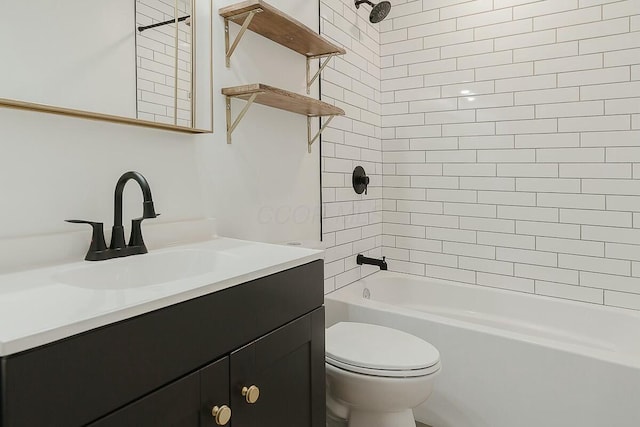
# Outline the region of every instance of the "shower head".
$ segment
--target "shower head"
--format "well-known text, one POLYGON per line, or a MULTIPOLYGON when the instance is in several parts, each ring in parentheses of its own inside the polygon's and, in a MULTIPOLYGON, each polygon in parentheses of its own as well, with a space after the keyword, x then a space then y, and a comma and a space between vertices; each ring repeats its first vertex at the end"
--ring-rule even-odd
POLYGON ((388 1, 383 1, 374 6, 370 14, 370 23, 376 23, 380 22, 386 18, 389 13, 391 9, 391 3, 388 1))
POLYGON ((373 8, 370 14, 369 19, 371 23, 378 23, 385 19, 391 9, 391 3, 388 1, 383 1, 377 4, 375 4, 368 0, 355 0, 355 5, 358 9, 362 3, 367 3, 373 8))

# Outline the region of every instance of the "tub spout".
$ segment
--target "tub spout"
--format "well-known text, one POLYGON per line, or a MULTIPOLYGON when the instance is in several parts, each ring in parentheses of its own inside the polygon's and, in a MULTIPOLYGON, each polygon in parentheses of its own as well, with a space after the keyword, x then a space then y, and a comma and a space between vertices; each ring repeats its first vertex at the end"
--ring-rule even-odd
POLYGON ((382 260, 366 257, 361 254, 358 254, 356 260, 358 265, 362 265, 364 264, 377 266, 382 270, 388 270, 388 266, 386 262, 386 257, 383 257, 382 260))

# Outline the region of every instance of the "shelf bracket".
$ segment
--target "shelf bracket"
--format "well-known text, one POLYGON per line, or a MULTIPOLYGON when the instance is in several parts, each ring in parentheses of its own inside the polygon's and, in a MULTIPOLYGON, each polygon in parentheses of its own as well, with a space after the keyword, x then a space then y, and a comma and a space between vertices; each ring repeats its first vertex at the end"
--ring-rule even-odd
POLYGON ((227 144, 231 144, 232 139, 231 138, 233 132, 238 125, 241 121, 259 94, 256 92, 251 95, 246 104, 239 114, 237 118, 232 123, 231 110, 231 97, 226 96, 226 113, 227 135, 227 144))
POLYGON ((306 93, 310 95, 310 90, 311 86, 320 75, 321 73, 328 64, 330 60, 334 57, 338 55, 337 51, 336 53, 332 53, 328 55, 323 55, 311 57, 307 57, 307 64, 306 68, 307 76, 307 88, 306 93), (316 73, 312 78, 310 75, 310 62, 314 59, 320 59, 321 62, 320 67, 316 73), (322 61, 322 57, 326 57, 323 63, 322 61))
POLYGON ((229 68, 230 66, 230 59, 238 44, 239 43, 256 13, 262 12, 264 10, 258 8, 248 12, 239 32, 235 39, 231 45, 229 45, 230 41, 229 34, 229 22, 231 18, 237 17, 242 15, 238 15, 233 17, 225 18, 225 41, 226 63, 226 67, 229 68))
POLYGON ((321 127, 319 131, 312 137, 311 125, 312 117, 307 117, 308 143, 308 152, 311 153, 312 144, 319 138, 322 133, 330 123, 336 115, 331 116, 325 116, 327 117, 324 123, 321 127))

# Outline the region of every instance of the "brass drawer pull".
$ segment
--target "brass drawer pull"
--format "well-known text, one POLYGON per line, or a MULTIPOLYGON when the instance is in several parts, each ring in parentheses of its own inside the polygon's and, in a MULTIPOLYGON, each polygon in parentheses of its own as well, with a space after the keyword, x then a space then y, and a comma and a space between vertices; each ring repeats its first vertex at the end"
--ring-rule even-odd
POLYGON ((226 425, 230 421, 231 417, 231 410, 227 405, 223 405, 219 407, 218 406, 214 406, 211 411, 212 415, 215 419, 216 424, 222 426, 226 425))
POLYGON ((246 402, 250 404, 253 404, 257 402, 259 398, 260 392, 259 388, 254 385, 249 386, 251 387, 243 387, 242 390, 242 396, 245 397, 246 402))

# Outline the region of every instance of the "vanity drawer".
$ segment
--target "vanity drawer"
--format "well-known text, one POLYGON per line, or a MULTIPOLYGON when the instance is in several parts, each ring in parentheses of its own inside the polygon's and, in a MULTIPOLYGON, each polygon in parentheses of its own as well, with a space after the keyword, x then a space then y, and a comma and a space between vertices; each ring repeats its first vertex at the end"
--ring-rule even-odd
POLYGON ((140 399, 113 413, 89 425, 88 427, 158 427, 162 426, 171 427, 199 427, 199 409, 200 383, 199 372, 196 372, 140 399))
POLYGON ((0 390, 2 394, 1 427, 28 426, 68 427, 85 425, 163 386, 203 367, 226 354, 323 305, 323 260, 313 262, 220 291, 68 338, 48 345, 3 358, 0 390))
POLYGON ((229 371, 229 357, 225 357, 200 370, 170 384, 89 425, 88 427, 195 427, 216 426, 215 420, 211 413, 212 408, 216 406, 229 405, 229 389, 228 385, 229 371))

